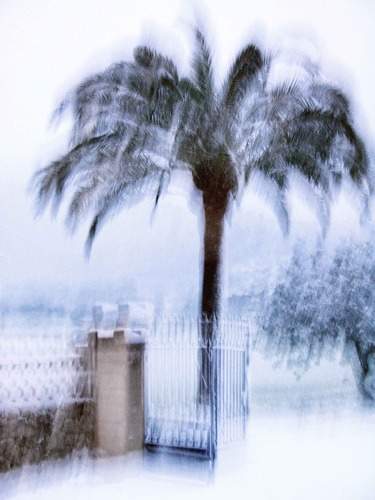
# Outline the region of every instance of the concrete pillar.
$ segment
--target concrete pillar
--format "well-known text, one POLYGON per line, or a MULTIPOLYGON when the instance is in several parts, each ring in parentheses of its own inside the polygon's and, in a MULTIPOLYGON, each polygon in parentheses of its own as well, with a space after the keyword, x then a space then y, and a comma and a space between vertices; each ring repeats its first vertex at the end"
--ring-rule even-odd
POLYGON ((144 342, 145 336, 142 331, 135 332, 127 328, 110 333, 106 332, 94 332, 90 334, 90 345, 93 352, 94 379, 95 421, 95 432, 96 448, 112 456, 125 454, 130 451, 143 449, 144 429, 144 342))

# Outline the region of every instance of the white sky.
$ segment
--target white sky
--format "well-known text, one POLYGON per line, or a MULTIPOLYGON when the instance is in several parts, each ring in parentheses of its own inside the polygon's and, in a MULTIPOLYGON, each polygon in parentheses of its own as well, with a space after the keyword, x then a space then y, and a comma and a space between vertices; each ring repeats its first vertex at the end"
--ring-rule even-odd
MULTIPOLYGON (((49 121, 53 110, 68 89, 92 71, 100 70, 113 61, 129 56, 138 43, 155 39, 161 49, 174 56, 183 68, 188 64, 189 56, 183 36, 183 18, 189 18, 191 7, 188 1, 158 0, 1 0, 0 7, 0 107, 2 114, 0 125, 0 165, 1 171, 0 200, 0 282, 19 281, 24 277, 42 279, 53 276, 71 279, 88 275, 99 276, 104 272, 101 262, 109 257, 118 268, 124 268, 124 262, 138 270, 148 253, 141 253, 140 248, 159 244, 161 234, 170 240, 176 229, 181 236, 175 250, 165 247, 159 249, 167 262, 176 263, 165 268, 174 276, 192 273, 198 277, 197 266, 199 256, 197 223, 184 201, 178 201, 179 208, 183 213, 184 224, 167 207, 151 230, 148 225, 148 217, 142 212, 133 211, 124 216, 97 240, 89 267, 83 265, 83 236, 72 241, 66 240, 62 222, 31 221, 31 199, 24 196, 26 186, 33 172, 60 151, 66 137, 64 129, 50 130, 49 121), (187 241, 191 241, 191 268, 179 268, 180 250, 185 247, 185 259, 187 241), (107 244, 118 237, 121 221, 123 238, 128 237, 126 248, 107 244), (17 184, 21 189, 7 187, 9 182, 17 184)), ((205 0, 206 8, 213 30, 214 50, 219 76, 223 74, 232 57, 253 32, 264 33, 270 45, 280 42, 318 54, 328 73, 335 76, 352 96, 360 112, 358 124, 368 137, 375 137, 375 71, 373 61, 375 42, 374 26, 375 16, 375 1, 368 0, 205 0)), ((243 219, 237 228, 246 227, 246 212, 242 211, 243 219)), ((152 260, 148 259, 145 274, 148 279, 152 260)), ((251 244, 243 250, 253 251, 251 244)), ((266 218, 273 217, 266 211, 266 218)))

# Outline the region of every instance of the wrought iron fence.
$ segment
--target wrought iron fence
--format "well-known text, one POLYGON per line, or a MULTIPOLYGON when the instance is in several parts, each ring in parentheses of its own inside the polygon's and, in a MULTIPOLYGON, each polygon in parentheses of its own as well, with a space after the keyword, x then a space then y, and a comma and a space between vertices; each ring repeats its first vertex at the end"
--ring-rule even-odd
POLYGON ((248 414, 248 394, 247 367, 249 363, 249 321, 236 318, 226 318, 215 322, 213 334, 208 340, 203 333, 213 326, 209 322, 188 318, 158 319, 154 322, 146 347, 145 379, 146 391, 145 426, 145 444, 148 449, 163 448, 197 454, 213 459, 217 448, 240 441, 244 437, 248 414), (202 359, 206 359, 206 363, 202 363, 202 359), (206 387, 206 392, 201 388, 206 387))

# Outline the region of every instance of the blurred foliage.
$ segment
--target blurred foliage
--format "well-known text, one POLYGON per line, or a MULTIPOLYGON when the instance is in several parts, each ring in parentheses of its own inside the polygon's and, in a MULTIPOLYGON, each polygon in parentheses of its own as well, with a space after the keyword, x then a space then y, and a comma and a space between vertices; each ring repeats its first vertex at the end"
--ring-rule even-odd
POLYGON ((334 256, 330 258, 320 249, 311 254, 300 244, 296 245, 289 267, 285 270, 265 307, 261 322, 261 331, 258 341, 264 351, 300 374, 314 363, 318 363, 322 357, 329 357, 336 353, 339 348, 344 348, 344 352, 350 361, 354 352, 360 367, 360 377, 362 385, 369 371, 368 363, 375 349, 375 244, 370 240, 363 243, 353 242, 346 242, 337 247, 334 256))

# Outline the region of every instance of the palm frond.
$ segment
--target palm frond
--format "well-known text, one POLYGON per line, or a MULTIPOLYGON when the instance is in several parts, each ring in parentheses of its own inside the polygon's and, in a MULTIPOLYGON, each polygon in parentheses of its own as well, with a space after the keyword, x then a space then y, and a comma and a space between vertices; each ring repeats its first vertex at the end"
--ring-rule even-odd
POLYGON ((38 215, 44 211, 49 203, 53 201, 53 208, 56 212, 66 189, 67 185, 81 169, 85 171, 91 166, 99 152, 108 151, 109 143, 118 141, 121 135, 121 131, 117 131, 116 133, 92 138, 77 146, 64 156, 47 167, 41 169, 34 174, 30 184, 30 190, 36 192, 35 203, 38 215))
POLYGON ((104 172, 104 168, 93 176, 92 173, 88 173, 82 177, 71 199, 67 212, 65 222, 70 231, 71 235, 75 232, 78 226, 89 211, 96 206, 98 200, 108 188, 108 172, 104 172))
POLYGON ((284 237, 288 237, 290 226, 290 218, 287 197, 289 190, 289 174, 285 164, 281 158, 272 158, 264 156, 258 160, 257 164, 251 168, 249 181, 252 185, 253 189, 270 204, 275 214, 284 237))
POLYGON ((337 113, 336 108, 330 112, 317 109, 306 110, 291 121, 292 127, 289 128, 287 141, 289 145, 288 160, 291 164, 297 165, 311 181, 317 184, 322 183, 321 172, 329 173, 330 165, 334 165, 332 181, 340 184, 342 176, 336 175, 338 163, 342 165, 344 171, 348 173, 355 184, 363 188, 363 184, 368 184, 369 158, 364 144, 355 131, 347 116, 337 113), (315 167, 316 159, 325 162, 323 170, 315 167))
POLYGON ((223 101, 225 107, 238 106, 246 93, 250 89, 256 84, 256 80, 259 76, 260 70, 265 66, 266 60, 258 47, 252 44, 248 44, 237 56, 230 70, 222 89, 223 101))
POLYGON ((148 158, 140 156, 130 162, 124 161, 116 177, 111 177, 111 182, 104 185, 102 191, 92 204, 92 207, 95 213, 89 231, 85 245, 85 253, 87 258, 89 257, 93 242, 99 231, 107 220, 115 215, 122 209, 132 205, 151 195, 155 197, 160 196, 163 185, 165 185, 168 173, 161 169, 148 158))
POLYGON ((173 62, 168 58, 147 47, 137 47, 134 52, 135 62, 122 62, 111 65, 108 69, 85 80, 75 89, 71 91, 55 112, 56 116, 60 115, 71 105, 75 122, 71 139, 72 145, 76 145, 94 135, 109 133, 123 123, 130 125, 141 121, 153 123, 167 128, 171 120, 174 105, 178 96, 177 88, 178 78, 177 70, 173 62))
POLYGON ((138 65, 155 73, 163 74, 168 75, 170 79, 174 80, 178 80, 178 74, 177 69, 173 61, 169 58, 161 54, 147 46, 139 46, 134 49, 134 57, 135 61, 138 65))
POLYGON ((309 91, 311 97, 314 101, 315 107, 330 112, 336 116, 347 117, 351 115, 351 109, 349 101, 347 97, 342 90, 331 84, 319 82, 315 82, 310 86, 309 91))
POLYGON ((193 81, 199 93, 201 104, 201 106, 205 108, 206 112, 210 112, 214 101, 215 91, 212 63, 212 56, 202 31, 196 26, 194 28, 195 43, 195 47, 192 64, 193 74, 193 81))
POLYGON ((264 100, 264 111, 266 111, 266 120, 275 121, 283 122, 295 114, 306 108, 310 108, 310 101, 307 89, 304 83, 295 78, 277 85, 275 88, 270 90, 264 100))

